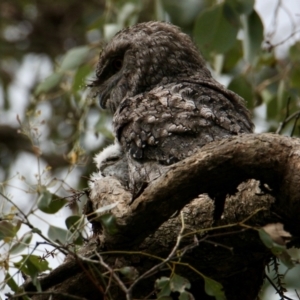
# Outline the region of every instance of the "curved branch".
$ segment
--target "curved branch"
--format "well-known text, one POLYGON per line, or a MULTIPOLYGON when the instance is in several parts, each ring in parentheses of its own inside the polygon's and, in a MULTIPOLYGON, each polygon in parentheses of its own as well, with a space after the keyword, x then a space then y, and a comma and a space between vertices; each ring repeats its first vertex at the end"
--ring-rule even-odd
MULTIPOLYGON (((298 189, 300 178, 300 140, 271 134, 251 134, 243 135, 212 143, 204 147, 195 155, 168 168, 168 172, 149 185, 140 197, 133 202, 125 215, 117 218, 119 233, 111 236, 105 231, 102 245, 97 244, 97 239, 82 248, 82 256, 97 259, 96 250, 105 257, 107 264, 114 266, 116 261, 126 266, 134 266, 141 275, 158 262, 150 258, 139 255, 140 251, 145 251, 159 257, 166 257, 175 244, 180 223, 177 218, 172 217, 174 213, 184 207, 185 222, 189 227, 187 239, 182 245, 183 248, 193 243, 193 234, 200 236, 203 231, 221 224, 234 224, 252 216, 254 211, 261 211, 246 224, 253 228, 284 220, 285 226, 288 222, 295 236, 300 229, 298 216, 300 211, 298 189), (196 198, 199 194, 218 191, 232 193, 239 183, 250 178, 255 178, 268 185, 276 199, 259 191, 258 183, 252 180, 239 186, 239 192, 231 197, 227 197, 225 211, 222 219, 216 225, 212 219, 213 211, 212 201, 206 195, 196 198), (123 251, 106 252, 107 249, 119 249, 123 251), (133 250, 134 255, 126 255, 127 250, 133 250)), ((220 236, 210 237, 212 245, 203 243, 191 252, 185 254, 182 267, 191 266, 221 283, 228 299, 234 300, 255 298, 262 284, 265 267, 272 254, 261 242, 256 232, 250 230, 237 234, 233 234, 238 228, 226 229, 217 232, 220 236), (228 254, 228 246, 235 252, 228 254), (225 247, 214 247, 221 244, 225 247)), ((40 280, 43 290, 51 289, 57 292, 72 293, 82 296, 90 295, 92 290, 99 296, 99 289, 93 284, 101 281, 101 275, 91 280, 85 271, 93 268, 74 253, 67 259, 65 263, 40 280), (79 285, 81 294, 76 293, 79 285)), ((190 272, 177 266, 176 270, 183 273, 185 277, 192 278, 196 290, 204 294, 203 279, 190 272)), ((154 279, 150 278, 147 282, 142 281, 134 293, 144 296, 153 289, 154 279)), ((124 294, 119 288, 110 290, 118 295, 113 299, 124 299, 124 294)), ((36 288, 30 282, 24 285, 24 291, 32 291, 36 288)), ((205 299, 202 294, 195 299, 205 299)))
POLYGON ((120 248, 128 248, 129 245, 138 244, 151 233, 155 231, 162 223, 170 218, 175 212, 180 210, 188 203, 200 194, 207 193, 220 192, 229 194, 233 192, 240 183, 248 179, 256 179, 269 186, 277 198, 276 204, 279 210, 285 210, 290 219, 295 220, 300 211, 299 197, 300 192, 298 188, 300 180, 300 140, 273 134, 246 134, 211 143, 202 148, 197 154, 171 166, 168 172, 152 182, 132 204, 130 213, 122 218, 122 224, 117 235, 110 236, 107 232, 105 239, 106 245, 115 249, 120 248))

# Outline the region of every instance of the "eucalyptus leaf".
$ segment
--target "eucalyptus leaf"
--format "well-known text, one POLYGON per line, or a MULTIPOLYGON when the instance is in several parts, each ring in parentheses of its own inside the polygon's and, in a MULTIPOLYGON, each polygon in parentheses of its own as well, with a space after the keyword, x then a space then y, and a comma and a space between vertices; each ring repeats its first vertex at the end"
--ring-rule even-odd
POLYGON ((77 229, 81 222, 79 221, 83 218, 81 216, 77 215, 71 215, 73 216, 69 216, 65 221, 65 223, 68 229, 72 232, 77 229))
POLYGON ((67 202, 65 199, 62 199, 58 197, 50 192, 45 188, 43 188, 40 193, 37 203, 38 208, 45 213, 52 214, 53 214, 60 210, 67 202), (53 197, 54 195, 55 197, 55 198, 53 197))
POLYGON ((174 274, 171 278, 170 282, 171 290, 174 291, 182 292, 186 289, 188 289, 192 286, 191 285, 188 279, 185 278, 176 274, 174 274))
POLYGON ((235 12, 227 4, 226 7, 223 3, 204 10, 200 14, 196 20, 194 28, 194 34, 195 40, 201 51, 207 56, 209 52, 224 53, 232 48, 235 43, 237 34, 239 29, 239 22, 238 17, 235 12))
POLYGON ((227 0, 228 3, 240 14, 244 14, 248 15, 249 14, 253 11, 255 2, 255 0, 227 0))
POLYGON ((194 296, 189 292, 187 291, 182 291, 180 294, 178 299, 181 300, 195 300, 194 296))
POLYGON ((62 244, 66 243, 67 239, 69 234, 67 230, 54 226, 49 226, 48 235, 49 238, 54 241, 57 242, 57 241, 62 244))
POLYGON ((291 47, 289 50, 289 58, 290 58, 292 62, 297 63, 299 63, 300 61, 300 41, 297 42, 292 46, 291 47))
POLYGON ((125 278, 131 281, 132 281, 138 278, 139 273, 138 273, 137 269, 131 266, 126 266, 118 270, 125 278))
POLYGON ((12 291, 17 292, 15 293, 19 292, 20 288, 16 282, 11 276, 8 272, 5 276, 5 281, 6 281, 8 286, 10 287, 12 291))
POLYGON ((226 300, 225 294, 224 294, 222 285, 216 281, 210 278, 204 276, 203 278, 205 282, 205 291, 208 295, 213 296, 217 299, 215 300, 226 300))
POLYGON ((103 226, 108 233, 112 235, 116 234, 118 231, 116 220, 115 216, 112 214, 106 214, 104 215, 103 215, 99 218, 103 226))
POLYGON ((295 267, 296 265, 293 260, 289 253, 286 251, 284 251, 278 256, 281 262, 289 269, 291 269, 295 267))
POLYGON ((49 76, 42 82, 36 87, 34 94, 37 96, 38 96, 43 93, 48 93, 59 85, 63 77, 63 74, 61 73, 54 73, 49 76))
POLYGON ((78 67, 85 62, 88 56, 90 49, 88 46, 83 46, 79 47, 73 48, 66 53, 62 61, 60 68, 61 71, 67 71, 76 69, 78 67))
POLYGON ((265 230, 261 228, 261 229, 258 230, 259 236, 261 240, 268 249, 269 247, 269 249, 273 247, 273 241, 270 236, 265 230))
POLYGON ((87 65, 83 65, 78 68, 75 75, 73 79, 73 83, 72 90, 74 92, 76 92, 86 87, 86 78, 89 74, 93 72, 93 70, 91 66, 86 64, 87 65))
POLYGON ((14 262, 14 266, 22 271, 26 274, 32 277, 36 276, 40 273, 45 271, 50 270, 48 263, 46 260, 41 260, 40 256, 32 255, 22 255, 22 259, 18 262, 14 262))
POLYGON ((33 283, 39 292, 41 289, 40 283, 37 277, 42 272, 50 269, 46 260, 41 260, 39 256, 33 255, 22 255, 22 259, 18 262, 14 263, 14 266, 23 272, 31 277, 33 283))
POLYGON ((170 282, 170 278, 166 277, 161 277, 155 281, 155 285, 156 289, 160 290, 157 295, 158 297, 158 299, 166 299, 162 297, 164 297, 169 296, 171 293, 170 282))
POLYGON ((242 41, 243 42, 244 54, 244 58, 247 62, 251 64, 255 64, 258 59, 258 54, 260 53, 263 40, 263 25, 261 20, 259 16, 254 9, 251 14, 248 16, 245 15, 241 17, 242 22, 243 26, 244 37, 242 41))
POLYGON ((286 251, 286 247, 282 245, 280 245, 273 241, 273 240, 269 234, 262 228, 258 231, 261 241, 265 244, 264 245, 271 250, 274 255, 278 256, 284 252, 286 251))
POLYGON ((229 85, 228 84, 228 89, 232 90, 233 91, 242 97, 246 102, 248 108, 251 109, 254 107, 254 95, 253 90, 249 81, 243 75, 239 75, 232 79, 229 85))
POLYGON ((17 232, 19 228, 19 226, 15 226, 12 222, 4 221, 0 221, 0 240, 6 240, 7 242, 16 235, 17 232))
POLYGON ((16 243, 14 244, 10 250, 11 255, 12 254, 16 254, 22 251, 26 248, 28 248, 28 246, 31 241, 32 237, 32 232, 27 232, 29 233, 24 234, 20 240, 16 243))
POLYGON ((69 230, 68 239, 70 240, 77 245, 82 245, 83 243, 83 238, 81 233, 84 221, 84 216, 74 215, 73 216, 69 216, 65 221, 66 225, 69 230))

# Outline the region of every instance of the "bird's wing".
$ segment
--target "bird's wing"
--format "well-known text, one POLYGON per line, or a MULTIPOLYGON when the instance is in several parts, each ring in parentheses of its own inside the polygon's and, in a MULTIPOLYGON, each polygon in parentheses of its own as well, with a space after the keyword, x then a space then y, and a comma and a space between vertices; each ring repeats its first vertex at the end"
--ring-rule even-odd
POLYGON ((170 84, 156 88, 146 93, 123 99, 114 116, 113 122, 115 133, 123 147, 135 160, 154 160, 164 164, 169 164, 185 158, 191 155, 201 147, 209 142, 233 135, 251 132, 253 126, 246 109, 238 96, 217 84, 184 82, 179 84, 170 84))

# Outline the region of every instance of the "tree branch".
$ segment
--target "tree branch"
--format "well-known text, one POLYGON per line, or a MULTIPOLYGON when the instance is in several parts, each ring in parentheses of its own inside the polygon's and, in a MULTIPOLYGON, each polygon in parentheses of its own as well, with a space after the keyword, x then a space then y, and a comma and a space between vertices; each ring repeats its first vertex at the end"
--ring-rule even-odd
POLYGON ((119 227, 119 234, 111 236, 107 233, 105 239, 107 246, 116 249, 127 249, 129 245, 138 244, 151 233, 155 231, 162 223, 170 218, 175 212, 180 210, 188 203, 200 194, 217 191, 229 194, 233 192, 240 183, 248 179, 256 179, 268 185, 277 196, 277 207, 286 210, 286 214, 294 220, 300 211, 300 190, 298 189, 300 181, 300 139, 294 139, 273 134, 248 134, 233 137, 209 144, 202 148, 197 154, 171 166, 168 172, 150 184, 144 191, 141 196, 136 199, 131 206, 131 211, 122 218, 122 224, 127 224, 119 227))

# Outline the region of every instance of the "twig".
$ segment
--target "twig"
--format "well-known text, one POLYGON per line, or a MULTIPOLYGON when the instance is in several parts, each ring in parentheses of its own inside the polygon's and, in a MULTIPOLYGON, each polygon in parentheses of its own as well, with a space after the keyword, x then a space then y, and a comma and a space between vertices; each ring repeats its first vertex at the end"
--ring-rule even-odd
POLYGON ((281 131, 286 125, 288 123, 293 119, 296 118, 298 121, 298 119, 300 116, 300 110, 299 110, 295 112, 288 117, 282 122, 280 123, 278 128, 275 133, 278 134, 280 134, 281 131))
POLYGON ((32 295, 41 295, 58 296, 62 296, 66 298, 66 299, 83 300, 88 300, 87 298, 76 296, 70 294, 57 292, 53 292, 49 291, 45 292, 31 292, 27 291, 29 292, 25 292, 13 295, 9 294, 5 294, 8 298, 9 299, 13 299, 18 298, 23 296, 32 295))
POLYGON ((292 137, 294 133, 296 126, 300 116, 300 112, 295 118, 295 119, 292 130, 290 136, 292 137))
POLYGON ((102 257, 99 253, 95 252, 97 256, 99 259, 100 264, 105 268, 111 273, 113 277, 116 281, 121 289, 125 292, 127 300, 131 300, 131 294, 127 288, 124 284, 120 279, 114 270, 107 264, 103 261, 102 257))
POLYGON ((300 32, 300 28, 299 30, 297 30, 293 32, 287 37, 280 42, 279 42, 276 44, 271 46, 274 48, 285 43, 287 41, 299 32, 300 32))
POLYGON ((294 300, 286 296, 281 294, 281 293, 271 279, 266 275, 265 275, 267 279, 269 282, 280 296, 285 299, 292 300, 294 300))
POLYGON ((67 255, 69 253, 65 251, 64 251, 62 247, 58 244, 54 242, 48 238, 37 228, 32 225, 29 220, 26 214, 15 204, 7 197, 1 192, 0 191, 0 195, 5 198, 8 202, 15 206, 20 214, 24 217, 24 220, 21 220, 23 224, 27 225, 32 231, 33 233, 37 233, 37 234, 51 245, 56 248, 60 250, 63 254, 67 255))
POLYGON ((180 214, 181 218, 182 225, 179 233, 177 237, 177 240, 175 245, 167 258, 160 263, 154 266, 136 279, 131 285, 128 290, 131 292, 132 292, 133 287, 140 281, 156 271, 166 264, 171 260, 178 249, 180 244, 185 227, 184 218, 182 211, 180 214))

